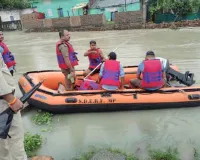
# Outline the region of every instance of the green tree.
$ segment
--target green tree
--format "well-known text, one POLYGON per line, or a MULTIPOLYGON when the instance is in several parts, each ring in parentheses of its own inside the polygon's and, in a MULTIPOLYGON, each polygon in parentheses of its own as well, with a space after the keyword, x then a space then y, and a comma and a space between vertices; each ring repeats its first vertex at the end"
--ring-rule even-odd
POLYGON ((196 13, 200 11, 200 0, 150 0, 150 7, 149 12, 150 10, 151 20, 155 14, 158 13, 171 13, 177 16, 176 17, 178 17, 178 16, 183 17, 191 13, 196 13))
POLYGON ((29 8, 30 7, 30 3, 26 0, 0 0, 0 8, 3 9, 20 9, 29 8))

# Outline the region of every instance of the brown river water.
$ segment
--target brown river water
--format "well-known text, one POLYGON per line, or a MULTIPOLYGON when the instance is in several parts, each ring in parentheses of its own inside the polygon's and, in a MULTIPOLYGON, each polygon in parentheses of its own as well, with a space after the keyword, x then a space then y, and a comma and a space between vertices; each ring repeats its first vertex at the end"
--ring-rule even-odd
MULTIPOLYGON (((52 128, 51 132, 41 132, 42 129, 47 128, 47 126, 38 126, 32 123, 31 118, 37 111, 33 109, 23 114, 24 127, 26 132, 37 133, 41 134, 44 140, 42 148, 37 153, 41 155, 50 155, 57 160, 67 160, 81 153, 88 151, 91 146, 100 148, 107 147, 118 148, 125 151, 137 154, 144 158, 146 152, 146 148, 150 143, 153 148, 164 148, 170 146, 177 147, 185 160, 191 154, 194 147, 200 150, 200 107, 194 108, 168 109, 159 110, 131 111, 126 112, 96 113, 72 114, 56 115, 53 117, 52 128)), ((118 60, 124 65, 138 65, 144 57, 146 50, 153 50, 160 57, 164 57, 169 59, 171 63, 176 64, 183 73, 187 70, 195 73, 196 85, 200 85, 200 28, 185 28, 178 30, 136 30, 116 31, 94 32, 71 32, 71 42, 78 53, 79 60, 80 65, 76 69, 86 69, 88 66, 88 59, 83 57, 83 53, 88 49, 90 40, 96 40, 98 45, 106 55, 117 47, 118 60)), ((35 70, 58 69, 55 51, 55 44, 58 39, 58 33, 34 33, 12 32, 4 32, 5 40, 12 52, 16 55, 17 65, 17 73, 15 73, 16 85, 20 75, 28 71, 35 70)), ((17 94, 21 95, 19 89, 17 94)))

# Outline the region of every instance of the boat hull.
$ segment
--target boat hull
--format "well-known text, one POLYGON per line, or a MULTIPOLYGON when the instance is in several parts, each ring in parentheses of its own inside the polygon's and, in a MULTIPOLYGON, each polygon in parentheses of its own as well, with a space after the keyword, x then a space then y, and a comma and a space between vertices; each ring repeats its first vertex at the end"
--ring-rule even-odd
MULTIPOLYGON (((65 113, 88 112, 116 111, 134 110, 157 109, 171 108, 190 107, 195 107, 200 106, 200 87, 173 87, 163 88, 157 91, 153 92, 149 92, 139 89, 129 89, 114 91, 95 90, 87 91, 69 91, 61 94, 56 91, 58 81, 64 81, 64 77, 60 71, 34 71, 32 72, 28 72, 21 76, 19 80, 19 86, 22 93, 25 94, 39 82, 46 78, 44 83, 33 95, 28 101, 29 104, 34 107, 40 109, 54 113, 65 113), (58 76, 59 80, 54 77, 58 76)), ((80 75, 83 72, 76 72, 80 75)), ((128 83, 128 80, 125 82, 128 83)))

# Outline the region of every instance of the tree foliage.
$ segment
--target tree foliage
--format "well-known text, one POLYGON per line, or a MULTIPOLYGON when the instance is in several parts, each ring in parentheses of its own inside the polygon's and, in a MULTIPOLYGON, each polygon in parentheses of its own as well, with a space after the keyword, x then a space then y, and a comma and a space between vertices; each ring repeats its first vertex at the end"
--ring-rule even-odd
POLYGON ((200 11, 200 0, 150 0, 149 3, 150 3, 150 7, 149 9, 151 17, 151 19, 153 15, 157 13, 171 13, 177 16, 179 16, 183 17, 187 15, 192 13, 196 13, 200 11))
POLYGON ((27 0, 0 0, 0 9, 20 9, 29 8, 30 6, 30 2, 27 0))

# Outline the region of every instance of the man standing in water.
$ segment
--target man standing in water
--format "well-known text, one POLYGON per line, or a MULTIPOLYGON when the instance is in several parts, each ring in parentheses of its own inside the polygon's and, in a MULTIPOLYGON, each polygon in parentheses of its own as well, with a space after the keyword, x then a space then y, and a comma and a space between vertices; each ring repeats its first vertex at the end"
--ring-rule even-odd
MULTIPOLYGON (((78 65, 78 60, 76 56, 77 53, 75 52, 72 46, 69 42, 70 38, 70 35, 68 31, 67 30, 63 30, 59 32, 59 35, 60 39, 56 44, 56 52, 57 56, 58 64, 61 69, 61 70, 65 77, 65 80, 66 90, 73 90, 74 85, 73 84, 75 81, 75 71, 74 66, 78 65)), ((60 90, 59 88, 58 90, 60 90)), ((59 87, 60 89, 60 86, 59 87)))
POLYGON ((15 85, 14 80, 9 71, 5 63, 3 58, 0 53, 0 113, 1 113, 9 107, 15 112, 11 125, 10 129, 8 135, 9 133, 10 138, 5 139, 1 139, 0 137, 0 160, 27 160, 27 157, 24 148, 24 135, 22 123, 21 115, 19 110, 23 108, 23 105, 21 101, 13 95, 13 93, 15 89, 15 85))
POLYGON ((14 72, 14 68, 16 64, 13 54, 10 52, 7 46, 3 41, 4 39, 3 33, 4 32, 0 31, 0 52, 2 56, 4 61, 8 68, 12 76, 13 76, 14 72))

